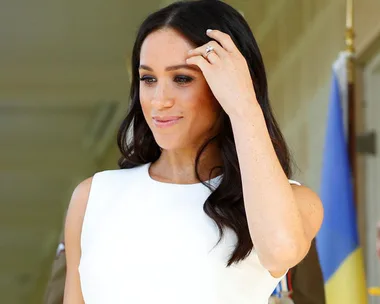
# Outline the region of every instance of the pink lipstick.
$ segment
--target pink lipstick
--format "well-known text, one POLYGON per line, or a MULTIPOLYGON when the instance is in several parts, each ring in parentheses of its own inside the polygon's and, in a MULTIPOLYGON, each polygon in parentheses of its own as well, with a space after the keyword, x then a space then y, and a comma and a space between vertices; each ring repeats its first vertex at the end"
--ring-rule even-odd
POLYGON ((184 118, 180 116, 155 116, 153 117, 152 117, 154 125, 159 128, 163 128, 172 126, 178 123, 180 119, 184 118))

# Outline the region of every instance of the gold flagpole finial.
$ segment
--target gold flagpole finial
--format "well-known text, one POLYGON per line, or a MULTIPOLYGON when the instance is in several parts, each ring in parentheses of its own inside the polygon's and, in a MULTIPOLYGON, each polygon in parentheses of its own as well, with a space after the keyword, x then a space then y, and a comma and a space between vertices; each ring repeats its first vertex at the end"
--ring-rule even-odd
POLYGON ((353 17, 353 0, 346 0, 346 35, 345 39, 346 43, 346 50, 352 54, 354 54, 355 50, 354 43, 354 36, 353 17))

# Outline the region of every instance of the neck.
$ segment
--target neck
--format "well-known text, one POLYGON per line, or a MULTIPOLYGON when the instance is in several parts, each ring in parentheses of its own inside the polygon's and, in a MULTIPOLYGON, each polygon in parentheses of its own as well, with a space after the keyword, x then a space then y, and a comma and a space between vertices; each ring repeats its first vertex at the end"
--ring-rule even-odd
MULTIPOLYGON (((195 172, 195 160, 197 155, 198 149, 180 149, 176 150, 163 150, 160 157, 150 168, 150 175, 155 179, 160 181, 185 184, 198 183, 199 181, 195 172)), ((198 164, 198 171, 201 181, 206 181, 221 174, 220 170, 214 170, 210 176, 211 171, 214 167, 222 165, 220 154, 217 144, 212 142, 205 148, 200 157, 198 164)))

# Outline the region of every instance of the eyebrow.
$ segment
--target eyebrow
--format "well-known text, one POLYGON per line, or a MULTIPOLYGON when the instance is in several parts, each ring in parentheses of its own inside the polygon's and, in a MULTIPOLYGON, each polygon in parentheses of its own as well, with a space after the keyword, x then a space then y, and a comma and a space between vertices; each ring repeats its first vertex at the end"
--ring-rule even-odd
MULTIPOLYGON (((195 71, 200 71, 196 67, 184 64, 182 64, 180 65, 170 66, 165 68, 165 71, 171 71, 181 69, 189 69, 195 71)), ((146 65, 141 65, 140 64, 139 69, 149 70, 147 71, 152 71, 154 70, 150 67, 146 65)))

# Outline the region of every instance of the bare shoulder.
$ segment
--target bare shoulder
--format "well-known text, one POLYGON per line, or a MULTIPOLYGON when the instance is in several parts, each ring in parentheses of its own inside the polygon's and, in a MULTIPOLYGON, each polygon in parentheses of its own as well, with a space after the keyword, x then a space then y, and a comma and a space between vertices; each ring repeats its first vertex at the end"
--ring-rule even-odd
POLYGON ((72 195, 67 213, 66 219, 65 230, 65 234, 72 232, 72 229, 76 230, 80 230, 76 232, 80 232, 83 221, 84 216, 87 206, 87 204, 92 183, 92 177, 90 177, 80 183, 74 190, 72 195))
POLYGON ((69 207, 69 211, 72 210, 76 211, 85 210, 91 187, 93 177, 90 177, 80 183, 74 190, 71 199, 69 207))
POLYGON ((303 186, 292 185, 294 195, 296 202, 304 221, 308 223, 307 235, 309 235, 310 242, 318 232, 321 226, 323 220, 324 212, 323 205, 320 198, 317 193, 310 188, 303 186))
POLYGON ((297 199, 301 201, 305 201, 313 203, 317 205, 322 205, 319 197, 317 193, 310 188, 306 186, 302 185, 292 184, 292 186, 293 192, 297 199))
POLYGON ((292 185, 293 192, 296 200, 300 208, 307 211, 308 210, 310 214, 317 214, 319 218, 320 217, 323 216, 323 206, 320 198, 317 193, 312 190, 311 188, 304 186, 292 185))
POLYGON ((88 178, 78 185, 73 192, 70 202, 66 217, 64 237, 65 239, 67 273, 66 274, 64 297, 64 304, 69 303, 84 304, 81 288, 78 268, 80 263, 81 251, 80 238, 81 240, 82 226, 92 183, 92 178, 88 178))

